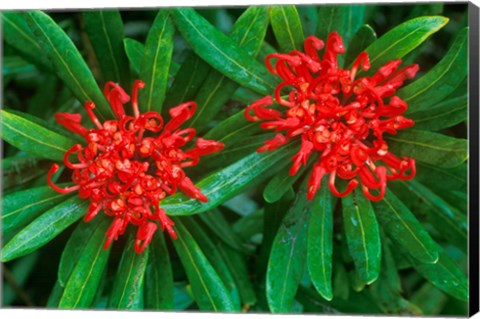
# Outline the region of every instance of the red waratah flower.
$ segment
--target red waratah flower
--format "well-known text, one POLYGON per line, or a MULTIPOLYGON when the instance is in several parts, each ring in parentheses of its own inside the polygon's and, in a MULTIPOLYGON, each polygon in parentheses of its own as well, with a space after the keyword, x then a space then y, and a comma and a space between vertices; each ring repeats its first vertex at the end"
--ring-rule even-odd
POLYGON ((169 110, 172 119, 165 125, 160 114, 153 111, 140 114, 137 103, 138 89, 144 86, 143 82, 135 81, 132 97, 133 116, 126 115, 123 105, 131 99, 120 86, 110 81, 105 86, 104 92, 117 119, 100 122, 93 112, 95 105, 91 101, 85 104, 86 112, 97 128, 88 129, 81 125, 81 114, 56 113, 55 117, 58 122, 71 131, 85 138, 86 146, 75 144, 64 156, 64 165, 73 170, 72 179, 75 185, 67 188, 61 188, 53 184, 51 177, 59 168, 58 164, 53 164, 48 174, 48 184, 61 194, 79 190, 79 197, 90 199, 90 206, 83 220, 87 222, 96 216, 101 209, 114 220, 107 232, 106 248, 124 232, 130 223, 138 227, 134 248, 137 253, 141 253, 150 242, 157 228, 156 220, 160 223, 162 230, 166 229, 172 237, 177 238, 173 228, 174 223, 168 218, 164 210, 158 206, 166 194, 174 194, 178 188, 188 196, 203 202, 209 201, 185 174, 182 168, 198 164, 200 156, 220 151, 225 145, 215 141, 197 138, 195 146, 185 151, 181 148, 193 139, 196 133, 194 128, 179 129, 180 126, 194 114, 196 107, 196 102, 184 103, 169 110), (76 161, 71 161, 70 157, 75 157, 76 161))
POLYGON ((332 32, 328 37, 325 50, 321 58, 318 53, 324 46, 324 42, 312 35, 304 41, 304 52, 293 51, 288 54, 269 54, 266 59, 266 65, 270 72, 282 78, 283 82, 277 86, 274 95, 277 103, 287 108, 286 113, 266 107, 273 104, 273 97, 267 96, 249 105, 245 111, 245 117, 251 121, 267 121, 261 124, 262 128, 281 132, 256 151, 260 152, 274 150, 295 138, 301 139, 300 151, 292 158, 293 164, 290 170, 290 175, 295 175, 311 156, 315 156, 312 173, 309 178, 307 198, 311 200, 319 188, 323 177, 329 173, 328 185, 332 193, 340 197, 346 196, 361 183, 361 188, 365 196, 374 202, 383 198, 388 180, 400 179, 405 180, 413 178, 415 174, 415 160, 405 157, 399 158, 389 152, 388 145, 384 139, 384 133, 396 134, 398 130, 413 126, 415 122, 402 116, 407 109, 407 103, 393 94, 406 80, 414 77, 419 67, 415 64, 400 68, 401 60, 396 60, 386 63, 371 77, 356 77, 359 67, 366 71, 370 68, 369 58, 366 52, 360 53, 349 71, 338 67, 337 56, 345 51, 342 40, 338 33, 332 32), (337 177, 349 181, 345 191, 341 192, 336 189, 335 182, 337 177), (287 95, 282 98, 282 89, 288 89, 287 95), (377 194, 372 194, 370 190, 376 190, 377 194), (271 63, 275 59, 275 68, 271 63))

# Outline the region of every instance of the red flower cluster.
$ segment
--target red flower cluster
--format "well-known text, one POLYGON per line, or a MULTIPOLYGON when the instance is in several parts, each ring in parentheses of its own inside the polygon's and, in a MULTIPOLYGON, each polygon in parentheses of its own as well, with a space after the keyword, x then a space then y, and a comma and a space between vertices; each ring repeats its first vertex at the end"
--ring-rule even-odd
POLYGON ((61 193, 66 193, 79 190, 79 197, 90 199, 90 205, 84 220, 88 222, 102 210, 114 219, 107 233, 106 248, 123 233, 130 223, 138 227, 135 245, 136 252, 141 253, 150 242, 157 228, 156 221, 160 222, 162 230, 167 229, 172 237, 177 238, 173 228, 174 223, 168 218, 164 210, 159 207, 160 202, 166 195, 175 193, 178 188, 190 197, 205 202, 209 201, 185 174, 182 168, 198 164, 200 156, 220 151, 225 146, 219 142, 197 138, 195 147, 185 151, 180 149, 194 138, 196 132, 194 128, 179 129, 180 125, 193 116, 196 108, 196 102, 185 103, 168 110, 172 118, 165 126, 159 113, 151 111, 140 115, 137 103, 138 89, 144 86, 144 82, 136 81, 133 88, 132 103, 134 116, 126 115, 123 105, 131 99, 121 87, 112 82, 106 84, 104 92, 117 119, 106 121, 102 124, 93 112, 95 105, 91 102, 85 103, 86 111, 97 128, 89 129, 81 126, 81 114, 56 113, 56 119, 61 125, 85 138, 87 146, 76 144, 64 155, 64 165, 73 170, 72 179, 76 186, 60 188, 52 183, 51 177, 60 167, 54 163, 48 174, 48 184, 55 190, 61 193), (78 162, 69 161, 70 156, 75 156, 78 162))
POLYGON ((349 70, 339 68, 337 56, 345 51, 342 39, 335 31, 328 36, 325 51, 321 59, 317 52, 324 47, 324 42, 313 36, 308 37, 304 43, 304 52, 294 51, 288 54, 270 54, 266 59, 266 65, 270 72, 280 77, 283 81, 274 92, 276 102, 288 108, 285 114, 275 109, 268 108, 273 102, 272 96, 267 96, 249 105, 245 111, 245 117, 251 121, 263 120, 261 128, 282 131, 256 151, 260 152, 274 150, 298 136, 301 140, 300 151, 292 158, 293 164, 289 173, 294 176, 313 154, 317 156, 308 183, 307 197, 311 200, 319 188, 323 177, 329 173, 329 187, 332 193, 340 197, 347 195, 361 183, 363 194, 371 200, 377 201, 383 198, 388 180, 401 179, 405 180, 413 178, 415 174, 415 160, 405 157, 399 158, 389 152, 387 144, 383 137, 384 133, 396 134, 398 130, 413 126, 414 122, 402 116, 407 109, 407 104, 393 93, 408 79, 413 78, 418 70, 418 65, 410 65, 399 69, 402 60, 396 60, 386 63, 373 76, 356 78, 359 67, 367 71, 370 67, 369 58, 366 52, 361 52, 349 70), (339 192, 335 186, 336 176, 349 181, 345 191, 339 192), (288 88, 288 95, 282 97, 283 88, 288 88), (275 67, 270 62, 276 58, 275 67), (376 190, 377 194, 372 194, 370 190, 376 190))

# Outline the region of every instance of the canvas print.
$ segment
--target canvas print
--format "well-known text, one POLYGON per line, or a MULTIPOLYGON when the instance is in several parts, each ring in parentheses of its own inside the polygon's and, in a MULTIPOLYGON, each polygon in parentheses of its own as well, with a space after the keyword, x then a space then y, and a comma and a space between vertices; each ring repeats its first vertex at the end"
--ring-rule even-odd
POLYGON ((467 4, 434 2, 426 4, 279 5, 239 7, 196 7, 60 11, 2 11, 3 46, 1 132, 3 142, 1 218, 2 308, 27 308, 111 310, 150 310, 183 312, 419 315, 466 316, 469 302, 467 186, 468 140, 469 11, 467 4))

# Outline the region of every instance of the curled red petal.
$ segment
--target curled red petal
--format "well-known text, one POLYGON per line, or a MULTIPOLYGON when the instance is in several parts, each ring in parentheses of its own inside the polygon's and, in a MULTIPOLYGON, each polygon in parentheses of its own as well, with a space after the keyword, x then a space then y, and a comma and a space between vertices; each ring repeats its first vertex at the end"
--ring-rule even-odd
POLYGON ((154 234, 156 231, 158 227, 156 223, 152 222, 148 222, 143 224, 139 227, 136 235, 136 239, 134 245, 135 252, 138 254, 142 253, 145 249, 150 243, 154 234))
POLYGON ((201 192, 199 188, 195 186, 191 180, 187 177, 185 177, 179 182, 178 186, 183 193, 192 198, 194 198, 202 202, 208 202, 208 198, 203 194, 201 192))
POLYGON ((85 137, 88 133, 88 129, 87 129, 81 125, 81 121, 82 117, 81 114, 58 113, 57 114, 56 112, 55 117, 56 121, 67 129, 75 133, 85 137))
POLYGON ((271 151, 276 149, 282 146, 288 142, 288 138, 281 134, 277 134, 273 139, 269 140, 266 141, 263 146, 257 149, 257 152, 260 153, 266 151, 271 151))

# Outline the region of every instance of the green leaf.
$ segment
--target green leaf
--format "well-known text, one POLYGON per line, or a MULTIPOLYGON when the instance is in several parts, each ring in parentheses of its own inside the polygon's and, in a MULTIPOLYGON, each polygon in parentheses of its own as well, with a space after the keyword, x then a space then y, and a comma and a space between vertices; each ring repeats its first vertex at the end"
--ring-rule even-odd
MULTIPOLYGON (((51 72, 52 66, 28 25, 23 14, 19 12, 2 12, 1 16, 2 20, 3 33, 3 37, 6 43, 7 43, 19 51, 21 55, 25 57, 29 61, 51 72)), ((5 66, 5 59, 4 64, 5 66)))
POLYGON ((55 206, 36 219, 14 236, 3 248, 1 252, 1 259, 3 263, 11 260, 28 254, 43 246, 54 238, 69 226, 82 217, 85 213, 88 202, 76 196, 61 203, 55 206))
POLYGON ((124 38, 123 41, 124 48, 129 61, 132 68, 137 75, 140 74, 142 60, 144 55, 144 51, 145 49, 144 44, 136 40, 128 38, 124 38))
POLYGON ((246 119, 244 115, 244 111, 242 110, 224 120, 217 125, 204 135, 204 138, 208 139, 212 139, 223 143, 227 145, 233 145, 237 143, 241 139, 254 134, 262 131, 258 123, 254 122, 250 122, 246 119))
POLYGON ((169 109, 182 103, 193 100, 197 92, 202 85, 210 69, 210 66, 198 57, 194 52, 191 52, 182 64, 172 84, 168 90, 164 103, 165 108, 163 110, 164 118, 168 113, 169 109))
POLYGON ((298 179, 309 166, 310 165, 302 166, 298 173, 293 176, 290 175, 289 171, 286 167, 283 169, 271 179, 270 180, 264 189, 263 193, 263 197, 267 203, 273 203, 281 199, 282 197, 289 189, 298 179))
MULTIPOLYGON (((12 278, 14 283, 20 287, 25 287, 27 280, 32 274, 36 270, 35 267, 37 262, 39 258, 39 253, 35 252, 20 259, 9 265, 10 274, 12 278)), ((11 306, 12 302, 14 302, 17 296, 17 292, 12 287, 12 283, 8 280, 4 280, 4 283, 2 287, 2 306, 11 306)), ((5 268, 2 268, 3 272, 5 277, 5 268)))
POLYGON ((9 157, 2 160, 3 174, 3 178, 2 182, 4 189, 8 188, 15 185, 19 185, 30 181, 46 173, 50 167, 50 163, 48 161, 40 160, 34 157, 28 156, 17 156, 13 157, 9 157))
POLYGON ((191 295, 187 289, 188 287, 183 283, 179 282, 175 282, 174 285, 174 309, 177 310, 184 310, 188 308, 194 301, 192 300, 191 295))
MULTIPOLYGON (((249 154, 253 152, 263 145, 264 145, 265 141, 274 137, 274 133, 267 133, 249 137, 244 137, 233 143, 223 141, 225 148, 220 152, 209 155, 202 159, 200 164, 191 171, 201 173, 206 171, 210 171, 215 169, 222 168, 235 162, 245 157, 245 154, 249 154)), ((237 138, 230 134, 229 141, 237 138)))
POLYGON ((294 202, 284 218, 275 238, 273 243, 267 268, 266 288, 266 292, 269 308, 273 313, 286 312, 290 312, 296 292, 305 270, 307 251, 307 238, 308 226, 312 209, 312 203, 306 199, 306 194, 304 186, 297 194, 294 202))
POLYGON ((105 81, 111 81, 122 84, 124 86, 128 85, 129 69, 127 63, 127 58, 124 50, 123 43, 124 28, 121 16, 119 10, 96 10, 94 11, 88 11, 83 13, 83 18, 85 26, 85 30, 88 35, 101 69, 105 81))
POLYGON ((468 28, 464 28, 459 34, 449 50, 439 63, 426 74, 419 79, 397 91, 397 95, 405 101, 409 106, 409 112, 414 112, 428 109, 432 106, 441 101, 456 89, 462 81, 467 76, 468 46, 468 28))
POLYGON ((137 303, 139 298, 143 294, 144 278, 146 268, 149 257, 149 253, 150 247, 147 247, 142 253, 137 254, 134 249, 134 244, 136 240, 135 236, 132 232, 126 242, 122 256, 118 267, 108 305, 108 308, 113 309, 129 309, 127 310, 141 309, 137 303))
MULTIPOLYGON (((365 12, 365 5, 329 5, 325 6, 319 6, 318 13, 319 21, 317 27, 317 35, 322 41, 326 42, 330 33, 335 31, 342 37, 344 45, 348 47, 351 39, 364 22, 365 12)), ((343 56, 339 56, 340 60, 342 60, 343 56)))
POLYGON ((328 36, 331 32, 335 31, 342 35, 342 27, 344 19, 343 17, 344 13, 344 6, 334 5, 323 5, 318 7, 318 22, 317 27, 316 36, 323 41, 326 42, 328 36))
POLYGON ((2 197, 2 209, 1 222, 4 235, 12 232, 26 225, 40 214, 49 209, 63 200, 67 199, 68 195, 59 193, 53 190, 48 186, 19 191, 2 197))
MULTIPOLYGON (((52 110, 46 112, 45 106, 50 105, 54 105, 55 102, 61 100, 57 98, 58 93, 57 92, 58 88, 59 80, 57 76, 50 74, 41 77, 41 83, 37 87, 35 93, 28 103, 26 113, 30 114, 33 116, 48 118, 50 120, 55 118, 49 116, 52 110)), ((55 109, 55 111, 60 111, 59 109, 55 109)))
POLYGON ((270 22, 275 36, 280 46, 280 50, 287 53, 293 50, 303 51, 303 45, 304 37, 303 30, 299 14, 296 7, 293 5, 273 5, 269 9, 270 22))
POLYGON ((438 259, 438 250, 435 243, 415 217, 403 203, 391 192, 387 191, 384 197, 381 201, 372 203, 377 217, 382 227, 388 236, 393 242, 402 247, 414 258, 424 263, 435 263, 438 259))
POLYGON ((179 238, 173 241, 174 246, 184 267, 192 288, 192 292, 200 310, 226 311, 235 311, 235 307, 228 291, 221 279, 189 232, 185 227, 179 218, 174 218, 175 226, 175 230, 179 238))
POLYGON ((81 251, 75 254, 79 257, 74 264, 65 286, 62 296, 59 303, 59 308, 69 309, 90 308, 96 294, 109 257, 110 249, 105 250, 103 246, 105 239, 105 234, 111 221, 109 218, 103 218, 101 222, 97 223, 90 229, 92 233, 89 238, 84 244, 81 251))
POLYGON ((35 66, 26 61, 22 58, 18 56, 4 56, 3 59, 2 71, 4 77, 19 74, 33 72, 36 70, 35 66))
POLYGON ((150 247, 150 252, 149 261, 147 265, 145 276, 145 286, 144 290, 145 308, 158 310, 165 309, 173 309, 174 301, 174 287, 172 267, 168 250, 163 233, 157 233, 153 238, 150 247))
POLYGON ((325 180, 322 184, 318 193, 313 200, 312 216, 311 216, 308 228, 308 249, 307 254, 308 270, 313 284, 315 288, 323 298, 330 301, 333 297, 332 284, 332 265, 333 243, 333 215, 334 203, 332 195, 325 180))
MULTIPOLYGON (((195 100, 199 106, 193 118, 185 125, 194 127, 199 131, 203 130, 220 110, 228 100, 232 98, 232 94, 237 90, 238 84, 232 81, 222 74, 215 70, 211 70, 204 84, 198 92, 195 100)), ((263 41, 268 25, 268 16, 266 7, 257 6, 259 7, 252 6, 247 9, 238 19, 235 23, 230 34, 230 38, 242 48, 252 57, 256 56, 263 41)))
POLYGON ((316 6, 312 5, 303 5, 301 6, 297 6, 297 10, 299 14, 300 18, 300 20, 303 26, 304 34, 309 35, 314 35, 317 28, 318 22, 318 11, 316 6))
POLYGON ((25 16, 42 49, 46 53, 53 65, 57 74, 64 82, 78 99, 83 103, 90 101, 94 102, 99 113, 104 118, 111 118, 113 114, 109 106, 97 84, 90 70, 77 49, 71 40, 67 35, 48 15, 40 11, 27 11, 25 16))
POLYGON ((420 162, 416 164, 416 174, 415 179, 431 188, 447 191, 461 190, 465 190, 467 186, 467 164, 463 164, 459 166, 453 168, 447 169, 440 168, 436 166, 425 164, 420 162))
POLYGON ((140 71, 140 78, 145 82, 145 88, 139 91, 139 107, 142 112, 145 112, 154 110, 160 112, 162 108, 166 90, 167 88, 168 72, 173 50, 173 41, 174 29, 173 24, 170 18, 170 12, 167 10, 159 10, 159 11, 148 34, 145 46, 145 50, 141 64, 140 71))
POLYGON ((256 184, 268 177, 267 172, 273 174, 272 167, 293 154, 293 149, 292 145, 278 149, 278 151, 261 153, 253 153, 238 161, 208 176, 196 184, 208 199, 208 203, 202 203, 194 199, 188 198, 184 195, 178 193, 163 200, 161 206, 169 215, 190 215, 200 213, 208 210, 219 205, 228 199, 239 193, 243 190, 256 184))
POLYGON ((343 215, 343 223, 350 255, 352 256, 360 280, 366 284, 370 284, 378 278, 380 269, 381 257, 381 243, 380 239, 379 228, 376 217, 370 202, 363 194, 354 191, 342 199, 343 215))
POLYGON ((469 297, 468 280, 464 273, 456 264, 448 254, 442 249, 440 249, 439 258, 438 262, 434 264, 416 263, 414 261, 414 267, 421 275, 438 288, 457 299, 464 301, 468 301, 469 297))
POLYGON ((199 218, 203 221, 205 225, 223 241, 228 245, 234 249, 238 251, 244 251, 241 240, 235 233, 231 225, 225 218, 219 209, 214 209, 210 211, 200 214, 199 213, 199 218))
MULTIPOLYGON (((374 73, 382 66, 389 61, 401 58, 414 49, 427 39, 431 35, 439 30, 448 22, 448 18, 437 16, 431 16, 427 17, 422 17, 409 20, 390 30, 370 45, 366 50, 369 56, 371 65, 369 73, 374 73)), ((359 74, 362 72, 359 69, 359 74)))
POLYGON ((273 91, 276 80, 266 69, 263 65, 253 59, 230 38, 217 30, 202 17, 191 8, 183 8, 172 11, 175 24, 185 40, 197 54, 214 68, 239 84, 251 89, 262 94, 269 94, 273 91))
POLYGON ((467 217, 453 208, 439 196, 434 193, 426 187, 414 180, 413 181, 403 182, 400 184, 408 189, 408 194, 412 197, 418 198, 420 202, 421 211, 427 212, 427 219, 444 238, 465 252, 467 251, 468 235, 468 224, 467 217))
MULTIPOLYGON (((128 38, 124 38, 123 42, 126 54, 134 72, 139 76, 141 69, 141 65, 144 54, 145 48, 144 44, 136 40, 128 38)), ((177 63, 172 60, 170 62, 168 77, 171 78, 175 77, 175 76, 178 71, 180 67, 177 63)))
POLYGON ((378 38, 373 28, 367 24, 361 27, 357 32, 353 38, 347 49, 345 57, 345 65, 351 65, 362 51, 363 51, 378 38))
MULTIPOLYGON (((230 270, 234 279, 240 295, 243 305, 243 309, 247 308, 257 302, 257 298, 248 272, 246 260, 245 256, 239 252, 224 244, 219 242, 216 247, 220 253, 223 257, 225 263, 230 270)), ((201 216, 205 214, 199 215, 201 216)))
POLYGON ((394 136, 385 136, 386 139, 393 142, 389 144, 390 150, 394 154, 408 156, 422 162, 444 168, 449 168, 457 166, 466 161, 468 157, 468 143, 466 139, 455 138, 432 132, 410 129, 400 132, 394 136))
POLYGON ((62 253, 58 268, 58 280, 61 286, 65 287, 72 273, 86 246, 89 242, 95 230, 99 225, 101 218, 97 218, 88 223, 84 222, 79 223, 70 237, 62 253))
POLYGON ((208 235, 195 220, 192 216, 188 218, 183 218, 182 222, 188 230, 197 244, 221 279, 229 293, 235 311, 240 311, 240 299, 239 292, 237 288, 230 269, 228 267, 223 257, 218 250, 217 245, 214 241, 215 239, 208 235))
POLYGON ((62 287, 57 279, 48 298, 46 306, 47 309, 51 308, 55 308, 58 309, 58 306, 64 290, 64 288, 62 287))
POLYGON ((76 142, 57 133, 43 127, 33 122, 6 110, 0 110, 2 131, 1 135, 4 140, 18 148, 38 157, 55 160, 63 160, 64 155, 76 142))
POLYGON ((408 117, 414 120, 416 129, 435 131, 450 127, 467 120, 468 114, 468 98, 466 94, 465 95, 444 101, 429 109, 408 114, 408 117))
POLYGON ((408 303, 402 296, 401 282, 388 240, 382 233, 381 239, 382 243, 382 258, 381 267, 378 280, 375 281, 369 288, 369 290, 380 309, 382 309, 384 313, 398 313, 413 314, 409 310, 408 303))

